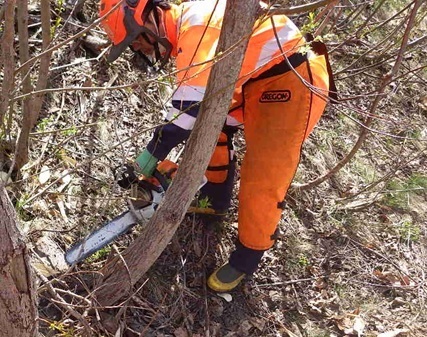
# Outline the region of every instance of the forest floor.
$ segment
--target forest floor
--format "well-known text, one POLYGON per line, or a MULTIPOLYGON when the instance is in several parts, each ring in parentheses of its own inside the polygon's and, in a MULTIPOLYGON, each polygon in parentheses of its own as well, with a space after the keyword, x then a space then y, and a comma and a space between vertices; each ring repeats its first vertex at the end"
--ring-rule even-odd
MULTIPOLYGON (((78 40, 60 49, 56 54, 50 81, 51 87, 111 87, 136 83, 124 89, 100 91, 58 91, 49 95, 37 128, 32 135, 30 163, 24 168, 20 191, 13 200, 28 240, 38 277, 40 329, 44 336, 87 336, 87 329, 81 321, 86 321, 94 336, 172 336, 177 337, 288 336, 292 337, 361 336, 427 336, 426 276, 427 264, 427 160, 425 144, 427 137, 427 104, 426 79, 397 88, 384 99, 376 113, 384 117, 375 122, 374 128, 382 131, 371 133, 352 161, 331 178, 312 189, 302 192, 290 190, 280 226, 282 236, 266 255, 259 270, 228 296, 221 296, 207 289, 206 277, 226 260, 236 238, 239 178, 237 171, 235 197, 227 220, 221 228, 207 229, 192 215, 186 215, 173 240, 135 288, 135 292, 121 307, 98 310, 91 308, 90 281, 112 253, 124 250, 139 232, 139 227, 77 266, 68 269, 59 256, 76 241, 125 209, 128 192, 120 189, 115 182, 112 169, 132 158, 147 144, 154 126, 162 122, 165 100, 170 90, 167 80, 152 80, 132 65, 127 55, 111 65, 78 40), (79 319, 69 311, 69 307, 83 316, 79 319)), ((305 146, 295 183, 305 183, 326 172, 347 154, 357 139, 360 126, 354 121, 364 119, 363 113, 349 118, 344 106, 330 106, 305 146)), ((338 74, 337 82, 343 94, 368 92, 375 83, 362 75, 351 78, 352 88, 343 75, 338 74)), ((366 110, 369 101, 362 97, 352 101, 351 106, 366 110)), ((239 163, 245 152, 241 133, 236 140, 239 163)), ((336 68, 340 68, 344 49, 331 56, 336 68)))

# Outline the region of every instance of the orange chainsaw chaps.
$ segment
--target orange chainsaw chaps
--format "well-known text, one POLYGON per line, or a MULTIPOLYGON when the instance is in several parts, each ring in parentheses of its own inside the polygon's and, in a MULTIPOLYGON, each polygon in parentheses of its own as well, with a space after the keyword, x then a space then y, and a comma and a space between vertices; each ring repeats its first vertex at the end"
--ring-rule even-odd
POLYGON ((227 135, 223 132, 221 132, 217 143, 205 174, 209 182, 214 183, 223 183, 227 179, 228 171, 230 163, 230 153, 228 147, 228 139, 227 135))
MULTIPOLYGON (((311 122, 311 110, 316 110, 316 122, 324 108, 324 104, 312 108, 313 96, 311 92, 293 72, 293 70, 284 74, 248 83, 244 88, 244 122, 247 150, 242 164, 239 197, 239 240, 244 246, 257 250, 269 249, 274 243, 272 237, 277 227, 282 211, 279 207, 285 196, 299 164, 301 148, 311 122)), ((300 76, 310 82, 310 73, 306 62, 295 69, 300 76)))

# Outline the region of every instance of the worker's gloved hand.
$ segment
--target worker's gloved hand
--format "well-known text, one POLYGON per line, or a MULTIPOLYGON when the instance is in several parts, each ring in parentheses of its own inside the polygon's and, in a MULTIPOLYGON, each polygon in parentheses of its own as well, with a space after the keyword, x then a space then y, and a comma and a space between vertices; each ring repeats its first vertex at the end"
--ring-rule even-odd
POLYGON ((115 179, 116 179, 119 186, 125 189, 129 189, 130 188, 132 184, 136 183, 138 181, 138 177, 133 166, 129 164, 124 164, 114 169, 114 173, 115 179))
POLYGON ((153 157, 146 149, 136 159, 135 163, 131 164, 125 164, 115 168, 114 173, 115 178, 119 186, 125 189, 129 189, 132 184, 136 183, 142 174, 145 178, 150 178, 152 175, 157 165, 157 158, 153 157))
POLYGON ((140 174, 144 175, 144 177, 148 178, 152 176, 155 169, 156 169, 157 165, 158 159, 151 154, 148 150, 144 150, 136 159, 135 162, 136 166, 135 169, 138 174, 140 174))

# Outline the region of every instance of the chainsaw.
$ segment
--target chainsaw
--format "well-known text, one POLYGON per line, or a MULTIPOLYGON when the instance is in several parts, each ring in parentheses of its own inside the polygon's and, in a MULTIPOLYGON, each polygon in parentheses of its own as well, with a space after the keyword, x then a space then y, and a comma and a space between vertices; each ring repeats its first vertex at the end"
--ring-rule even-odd
MULTIPOLYGON (((151 178, 138 179, 128 186, 131 188, 131 198, 128 203, 128 210, 119 215, 89 234, 83 239, 73 245, 65 254, 65 260, 69 265, 73 265, 84 260, 107 245, 113 242, 120 236, 128 232, 137 224, 146 224, 152 217, 163 200, 166 191, 172 178, 174 177, 177 167, 175 163, 168 161, 164 161, 158 165, 151 178)), ((189 212, 208 213, 214 213, 213 209, 199 209, 196 207, 190 207, 189 212)), ((199 191, 207 181, 205 176, 198 188, 199 191)))

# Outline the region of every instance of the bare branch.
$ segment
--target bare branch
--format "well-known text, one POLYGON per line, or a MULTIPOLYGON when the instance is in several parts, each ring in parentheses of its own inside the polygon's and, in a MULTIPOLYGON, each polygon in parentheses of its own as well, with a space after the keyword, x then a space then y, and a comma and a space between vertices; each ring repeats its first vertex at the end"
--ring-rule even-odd
POLYGON ((95 27, 111 13, 117 8, 121 5, 124 0, 121 0, 114 6, 102 17, 96 20, 91 24, 87 27, 78 33, 50 48, 30 59, 24 63, 19 67, 15 70, 15 73, 22 71, 24 67, 28 66, 33 63, 44 55, 52 52, 69 43, 82 36, 93 28, 95 27))
MULTIPOLYGON (((43 49, 47 49, 49 45, 51 40, 50 31, 50 0, 41 0, 41 13, 42 31, 43 49)), ((48 78, 50 62, 51 53, 45 53, 41 58, 40 62, 40 66, 38 74, 38 79, 36 87, 36 91, 40 91, 46 88, 48 78)), ((33 99, 33 108, 35 116, 33 116, 35 119, 31 121, 33 126, 38 116, 42 105, 43 95, 35 95, 33 99)))
MULTIPOLYGON (((416 0, 413 8, 410 14, 403 37, 399 54, 390 73, 385 76, 378 90, 379 95, 374 100, 369 110, 372 115, 374 114, 382 98, 382 94, 388 84, 392 81, 394 76, 398 71, 402 62, 403 56, 408 44, 410 33, 415 21, 417 12, 422 3, 423 0, 416 0)), ((341 160, 337 165, 324 175, 308 183, 299 185, 291 186, 298 190, 306 190, 318 185, 326 180, 337 172, 351 160, 364 142, 368 134, 368 128, 373 121, 373 117, 369 116, 365 121, 357 141, 351 150, 344 159, 341 160)))
POLYGON ((318 1, 302 5, 290 7, 288 8, 270 8, 269 10, 265 11, 265 14, 270 15, 291 15, 304 13, 312 11, 336 1, 337 0, 320 0, 318 1))

